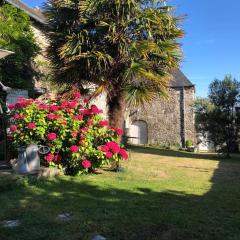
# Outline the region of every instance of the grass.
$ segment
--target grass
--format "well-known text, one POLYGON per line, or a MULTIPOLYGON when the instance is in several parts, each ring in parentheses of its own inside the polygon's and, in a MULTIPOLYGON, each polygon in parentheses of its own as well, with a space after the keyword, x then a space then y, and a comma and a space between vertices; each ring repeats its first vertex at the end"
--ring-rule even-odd
POLYGON ((240 160, 239 154, 229 160, 219 159, 213 154, 197 154, 151 148, 132 147, 130 161, 124 163, 125 172, 115 173, 106 171, 96 175, 77 177, 62 177, 46 181, 36 181, 0 175, 0 221, 14 219, 19 219, 23 225, 13 229, 4 228, 0 226, 0 240, 7 240, 66 240, 89 239, 91 234, 98 233, 111 240, 184 240, 240 240, 240 160), (70 222, 62 222, 57 219, 57 215, 65 212, 73 214, 70 222))

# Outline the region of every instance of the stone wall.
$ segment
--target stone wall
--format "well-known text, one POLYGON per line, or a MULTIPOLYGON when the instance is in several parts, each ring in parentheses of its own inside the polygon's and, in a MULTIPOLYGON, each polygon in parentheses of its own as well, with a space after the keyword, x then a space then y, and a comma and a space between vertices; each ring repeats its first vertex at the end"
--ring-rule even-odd
MULTIPOLYGON (((131 127, 131 124, 138 120, 145 121, 148 127, 148 143, 151 144, 182 144, 183 137, 181 132, 181 123, 183 120, 181 117, 182 106, 181 101, 181 93, 182 89, 175 88, 170 90, 169 97, 168 99, 160 99, 155 101, 150 105, 144 107, 134 108, 129 109, 129 126, 126 127, 131 127)), ((185 140, 192 140, 195 144, 195 137, 194 114, 193 106, 194 100, 194 87, 190 88, 184 88, 185 110, 185 119, 184 123, 185 129, 185 140)))

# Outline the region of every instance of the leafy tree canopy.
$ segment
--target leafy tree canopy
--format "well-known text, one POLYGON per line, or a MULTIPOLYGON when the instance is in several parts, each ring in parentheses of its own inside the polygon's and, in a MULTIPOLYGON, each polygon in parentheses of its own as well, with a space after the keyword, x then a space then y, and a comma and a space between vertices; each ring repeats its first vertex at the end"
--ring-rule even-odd
POLYGON ((208 138, 214 143, 217 148, 221 148, 228 153, 237 150, 239 141, 240 125, 240 113, 239 109, 240 105, 240 82, 239 82, 231 76, 229 75, 222 80, 215 79, 209 86, 209 94, 208 98, 204 99, 200 98, 196 100, 195 106, 196 110, 196 120, 197 130, 203 134, 207 134, 208 138))
POLYGON ((0 48, 8 50, 15 52, 16 53, 0 61, 0 81, 7 85, 11 87, 18 88, 31 89, 33 86, 33 79, 35 72, 33 68, 31 63, 34 56, 38 53, 39 49, 35 41, 33 33, 31 29, 31 23, 28 15, 21 10, 9 4, 2 3, 0 6, 0 48))
POLYGON ((139 0, 63 0, 49 0, 46 6, 46 15, 48 19, 50 46, 48 50, 49 57, 52 61, 55 73, 55 79, 59 84, 63 83, 74 84, 81 88, 90 82, 95 83, 99 86, 97 93, 104 91, 107 92, 110 124, 114 127, 122 127, 123 119, 123 114, 125 110, 126 102, 136 104, 150 102, 160 94, 165 92, 169 79, 169 75, 174 68, 178 67, 181 57, 180 46, 176 39, 183 37, 183 32, 180 27, 180 17, 175 17, 172 13, 172 7, 163 5, 163 1, 139 0))

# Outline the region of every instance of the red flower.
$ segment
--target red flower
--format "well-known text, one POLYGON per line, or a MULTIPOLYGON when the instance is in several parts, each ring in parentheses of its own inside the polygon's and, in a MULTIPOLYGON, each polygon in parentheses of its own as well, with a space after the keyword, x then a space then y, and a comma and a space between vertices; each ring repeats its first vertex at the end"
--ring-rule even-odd
POLYGON ((111 152, 107 152, 105 153, 107 158, 110 159, 112 158, 113 154, 111 152))
POLYGON ((108 152, 109 151, 109 147, 105 145, 101 146, 100 145, 100 150, 103 152, 108 152))
POLYGON ((98 114, 104 112, 100 109, 97 109, 99 108, 95 105, 92 105, 91 108, 91 113, 94 114, 98 114))
POLYGON ((117 145, 119 144, 113 141, 111 142, 109 142, 106 144, 113 153, 119 153, 120 149, 119 145, 117 145))
POLYGON ((77 100, 74 100, 69 103, 69 108, 74 109, 72 108, 76 108, 75 107, 78 102, 77 100))
POLYGON ((32 129, 36 128, 36 124, 34 123, 29 123, 28 126, 29 129, 32 129))
POLYGON ((129 156, 126 150, 124 149, 120 149, 119 153, 122 157, 122 158, 126 160, 130 157, 129 156))
POLYGON ((78 92, 74 92, 76 93, 73 93, 73 96, 76 98, 80 98, 81 96, 82 95, 78 92))
POLYGON ((81 140, 84 140, 86 137, 83 133, 80 137, 81 140))
POLYGON ((57 161, 61 161, 62 157, 61 155, 55 155, 54 160, 54 161, 59 162, 57 161))
POLYGON ((16 132, 17 130, 17 126, 15 125, 11 125, 10 128, 11 133, 12 132, 16 132))
POLYGON ((109 125, 109 122, 104 120, 102 121, 100 121, 99 124, 101 127, 104 127, 109 125))
POLYGON ((59 110, 59 107, 56 105, 52 105, 49 110, 52 112, 55 112, 59 110))
POLYGON ((93 122, 92 121, 88 121, 87 124, 88 126, 92 126, 93 124, 93 122))
POLYGON ((75 115, 77 116, 73 116, 72 119, 75 120, 82 120, 83 118, 83 116, 81 115, 75 115))
POLYGON ((60 123, 63 124, 61 125, 67 126, 67 122, 65 121, 60 123))
POLYGON ((49 133, 47 136, 48 140, 53 141, 57 138, 57 137, 56 133, 49 133))
POLYGON ((80 130, 83 132, 87 132, 89 130, 87 129, 89 128, 85 127, 80 130))
POLYGON ((115 128, 113 129, 116 133, 116 134, 121 136, 121 134, 122 136, 124 132, 123 129, 119 128, 115 128))
POLYGON ((91 110, 87 109, 80 109, 80 111, 83 115, 87 115, 91 114, 91 110))
POLYGON ((7 105, 9 109, 15 109, 16 108, 16 104, 9 104, 7 105))
POLYGON ((92 165, 90 161, 88 160, 84 160, 82 163, 83 168, 87 169, 91 167, 92 165))
POLYGON ((78 152, 79 148, 78 146, 74 145, 70 147, 70 151, 73 153, 78 152))
POLYGON ((45 104, 40 104, 40 105, 36 107, 39 109, 48 109, 48 106, 45 104))
POLYGON ((45 157, 45 161, 46 159, 49 163, 50 162, 54 161, 55 158, 53 154, 52 153, 48 153, 45 157))
POLYGON ((68 106, 68 102, 67 101, 63 101, 65 102, 62 102, 60 108, 63 109, 67 107, 68 106))
POLYGON ((53 114, 49 114, 48 113, 47 118, 51 120, 56 118, 57 117, 53 114))

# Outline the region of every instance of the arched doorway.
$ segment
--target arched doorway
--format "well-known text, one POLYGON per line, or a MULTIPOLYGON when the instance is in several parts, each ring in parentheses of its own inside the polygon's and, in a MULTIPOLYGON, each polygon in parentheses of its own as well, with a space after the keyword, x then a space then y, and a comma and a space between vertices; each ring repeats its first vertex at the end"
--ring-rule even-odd
POLYGON ((148 136, 147 123, 145 121, 139 120, 138 121, 134 121, 130 126, 130 132, 131 141, 133 144, 137 144, 141 145, 149 143, 148 142, 148 136))

